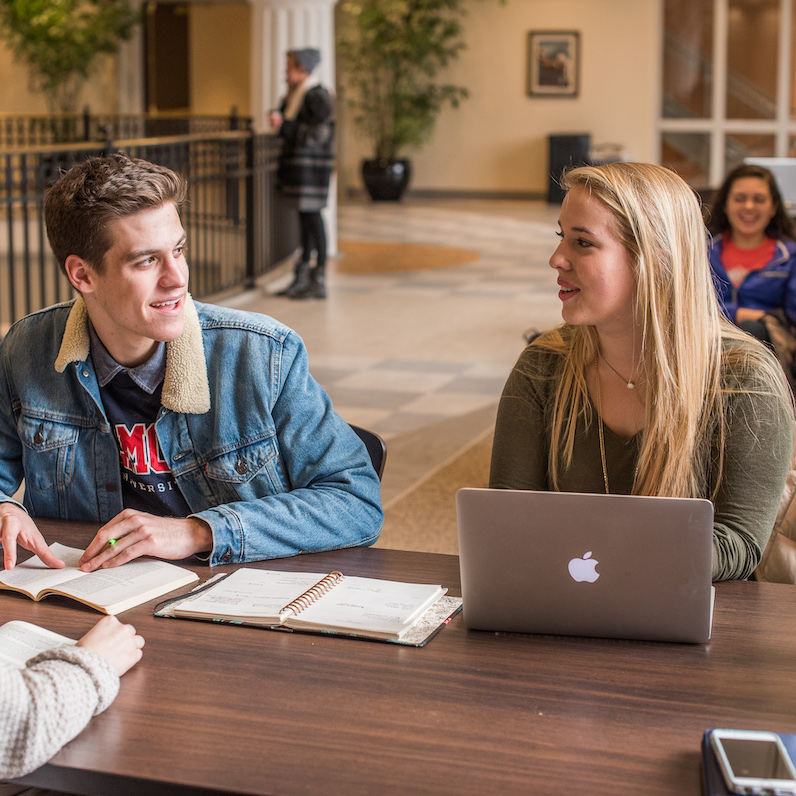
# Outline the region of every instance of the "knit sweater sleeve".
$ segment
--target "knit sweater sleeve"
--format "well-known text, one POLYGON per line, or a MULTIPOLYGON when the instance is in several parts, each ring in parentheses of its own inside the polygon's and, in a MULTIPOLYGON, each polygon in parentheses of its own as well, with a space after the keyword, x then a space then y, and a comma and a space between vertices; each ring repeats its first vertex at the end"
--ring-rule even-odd
POLYGON ((82 647, 59 647, 33 657, 22 670, 4 666, 0 670, 0 778, 7 779, 22 776, 39 767, 82 731, 92 717, 106 709, 118 692, 119 678, 111 663, 101 656, 82 647))

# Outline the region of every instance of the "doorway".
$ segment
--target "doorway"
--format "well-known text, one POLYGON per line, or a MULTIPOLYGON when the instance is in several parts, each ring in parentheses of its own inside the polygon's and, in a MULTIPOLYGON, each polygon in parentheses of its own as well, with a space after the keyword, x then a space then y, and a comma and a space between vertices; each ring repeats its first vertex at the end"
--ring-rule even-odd
POLYGON ((146 9, 145 44, 146 97, 146 109, 151 113, 171 111, 188 113, 191 109, 190 90, 189 15, 188 3, 161 3, 149 2, 146 9))

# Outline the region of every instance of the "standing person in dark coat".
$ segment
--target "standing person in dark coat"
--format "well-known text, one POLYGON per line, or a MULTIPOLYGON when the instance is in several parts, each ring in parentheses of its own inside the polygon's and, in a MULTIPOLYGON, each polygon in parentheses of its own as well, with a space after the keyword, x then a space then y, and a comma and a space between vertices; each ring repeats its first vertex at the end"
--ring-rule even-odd
POLYGON ((312 298, 325 298, 326 235, 321 210, 327 203, 330 179, 333 167, 334 119, 333 105, 329 92, 320 85, 313 74, 321 59, 319 50, 312 48, 288 50, 286 74, 288 90, 279 110, 271 113, 270 123, 284 141, 278 172, 279 187, 282 194, 299 212, 302 252, 296 265, 293 283, 279 294, 299 299, 312 298), (314 268, 311 264, 313 250, 316 254, 314 268))

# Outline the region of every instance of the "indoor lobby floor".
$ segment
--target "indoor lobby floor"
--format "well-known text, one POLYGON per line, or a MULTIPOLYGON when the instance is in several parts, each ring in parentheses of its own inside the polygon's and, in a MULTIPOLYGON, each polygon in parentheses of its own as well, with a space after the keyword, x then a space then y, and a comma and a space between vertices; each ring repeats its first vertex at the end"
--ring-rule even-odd
POLYGON ((297 301, 273 295, 290 281, 288 266, 272 274, 258 289, 224 300, 224 304, 271 315, 298 332, 307 345, 311 373, 330 395, 338 412, 349 422, 377 431, 387 442, 388 452, 382 496, 387 509, 492 430, 496 406, 506 377, 524 345, 523 334, 529 327, 548 328, 561 321, 555 274, 547 262, 558 241, 555 235, 559 206, 530 201, 432 200, 409 199, 401 203, 348 202, 338 207, 339 256, 329 262, 328 299, 297 301), (346 267, 345 247, 348 242, 362 242, 366 262, 353 272, 346 267), (433 246, 442 254, 452 247, 470 256, 466 263, 436 267, 433 246), (407 255, 406 270, 392 256, 384 266, 378 242, 393 244, 392 253, 407 255), (413 245, 426 244, 422 253, 432 259, 420 268, 412 261, 413 245), (373 249, 370 263, 367 244, 373 249))

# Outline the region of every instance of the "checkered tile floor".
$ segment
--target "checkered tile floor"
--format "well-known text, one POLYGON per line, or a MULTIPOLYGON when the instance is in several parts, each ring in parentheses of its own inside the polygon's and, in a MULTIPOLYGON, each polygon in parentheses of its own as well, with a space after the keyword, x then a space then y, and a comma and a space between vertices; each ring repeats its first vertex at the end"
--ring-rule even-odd
POLYGON ((457 414, 465 414, 496 402, 507 376, 506 366, 433 360, 419 361, 409 360, 347 359, 348 368, 337 366, 335 355, 313 357, 313 374, 329 393, 338 411, 348 420, 378 431, 387 438, 457 414))
POLYGON ((478 251, 480 258, 464 265, 447 269, 359 275, 333 274, 329 280, 329 298, 325 301, 293 301, 271 295, 288 280, 287 272, 260 291, 224 302, 273 315, 300 333, 308 347, 311 372, 331 396, 338 412, 348 421, 373 429, 388 438, 496 403, 510 368, 524 345, 522 334, 529 327, 548 328, 561 320, 554 275, 546 262, 557 244, 555 234, 558 207, 532 202, 448 200, 381 204, 344 204, 338 210, 339 239, 401 241, 461 247, 478 251))

